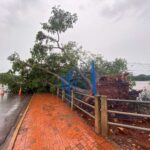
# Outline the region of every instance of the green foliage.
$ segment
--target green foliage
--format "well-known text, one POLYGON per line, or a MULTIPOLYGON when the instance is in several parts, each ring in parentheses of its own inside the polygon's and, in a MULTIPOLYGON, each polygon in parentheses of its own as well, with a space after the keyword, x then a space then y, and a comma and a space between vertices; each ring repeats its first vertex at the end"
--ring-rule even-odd
POLYGON ((41 44, 43 43, 36 43, 31 51, 32 58, 33 58, 35 62, 41 62, 42 64, 42 60, 43 62, 46 58, 47 54, 47 47, 43 45, 41 44))
POLYGON ((87 61, 86 66, 86 68, 84 65, 84 69, 86 72, 90 72, 88 71, 90 70, 92 61, 94 61, 97 74, 100 76, 105 75, 115 75, 127 72, 127 61, 125 59, 117 58, 113 61, 109 61, 105 60, 104 59, 100 54, 91 54, 90 56, 86 56, 86 60, 85 58, 83 59, 87 61))
POLYGON ((150 81, 150 75, 149 75, 139 74, 141 75, 133 76, 133 80, 138 81, 150 81))
POLYGON ((59 6, 57 7, 53 7, 52 10, 51 14, 52 14, 48 21, 48 23, 43 23, 42 26, 43 24, 43 29, 49 32, 53 33, 60 32, 58 33, 65 32, 67 29, 72 28, 73 28, 73 24, 77 21, 77 15, 75 14, 71 14, 70 12, 62 10, 62 8, 61 10, 59 6))
POLYGON ((56 88, 53 86, 51 86, 50 91, 50 93, 55 94, 56 92, 56 88))
POLYGON ((19 88, 19 84, 18 84, 20 79, 20 77, 13 74, 11 73, 13 72, 9 71, 6 73, 0 73, 0 84, 7 85, 9 87, 10 91, 10 92, 15 93, 17 93, 19 88), (18 83, 16 82, 17 80, 18 82, 18 83))
POLYGON ((99 74, 104 75, 115 75, 120 74, 127 71, 127 64, 126 60, 122 59, 116 59, 113 61, 112 62, 106 61, 100 58, 100 62, 98 58, 97 57, 95 62, 96 64, 96 68, 99 74), (101 62, 101 66, 100 64, 101 62))

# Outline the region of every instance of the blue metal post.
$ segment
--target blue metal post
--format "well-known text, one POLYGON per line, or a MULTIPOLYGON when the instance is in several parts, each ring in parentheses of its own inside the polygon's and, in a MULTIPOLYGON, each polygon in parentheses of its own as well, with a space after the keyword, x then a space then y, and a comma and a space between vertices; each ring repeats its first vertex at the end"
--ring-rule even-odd
POLYGON ((93 87, 93 91, 94 97, 97 93, 96 79, 95 68, 94 61, 92 61, 92 81, 93 87))
MULTIPOLYGON (((66 88, 65 87, 65 84, 62 80, 62 89, 66 88)), ((62 78, 63 78, 63 77, 62 76, 62 78)))
POLYGON ((68 73, 67 80, 69 84, 68 87, 68 94, 71 95, 71 72, 69 70, 68 73))
POLYGON ((71 79, 70 75, 70 71, 68 71, 67 80, 69 84, 70 87, 70 77, 71 79))
POLYGON ((58 88, 58 80, 57 81, 56 79, 55 84, 58 88))

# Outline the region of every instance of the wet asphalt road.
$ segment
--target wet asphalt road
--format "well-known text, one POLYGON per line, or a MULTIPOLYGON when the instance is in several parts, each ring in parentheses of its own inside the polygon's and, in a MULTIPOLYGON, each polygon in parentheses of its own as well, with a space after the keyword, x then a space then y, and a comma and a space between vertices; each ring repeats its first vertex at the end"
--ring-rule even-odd
POLYGON ((20 97, 15 95, 11 95, 5 94, 4 96, 0 96, 0 147, 4 144, 6 139, 9 135, 10 132, 15 125, 18 117, 20 116, 22 111, 24 110, 28 103, 31 98, 31 95, 23 96, 20 97))

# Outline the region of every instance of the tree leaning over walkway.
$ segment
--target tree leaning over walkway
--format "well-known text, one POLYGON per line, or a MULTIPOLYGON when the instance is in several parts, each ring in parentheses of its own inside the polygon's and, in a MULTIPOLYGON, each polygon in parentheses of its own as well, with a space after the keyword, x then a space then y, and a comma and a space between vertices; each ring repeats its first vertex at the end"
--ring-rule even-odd
MULTIPOLYGON (((74 42, 69 42, 65 44, 60 43, 60 34, 64 33, 67 29, 72 28, 73 28, 73 24, 77 21, 77 15, 63 10, 58 7, 53 7, 52 10, 51 14, 52 14, 47 23, 42 23, 42 31, 39 31, 36 36, 36 41, 34 46, 31 50, 31 58, 25 61, 22 61, 17 53, 12 54, 9 58, 13 65, 12 70, 13 68, 13 72, 17 72, 23 77, 21 78, 25 77, 30 74, 36 70, 40 70, 40 72, 44 72, 48 74, 52 75, 55 80, 58 79, 62 81, 68 85, 68 81, 64 79, 61 75, 65 74, 69 69, 74 68, 82 78, 86 81, 89 88, 93 88, 91 82, 88 78, 84 76, 79 67, 80 62, 82 57, 84 53, 81 47, 78 47, 76 43, 74 42)), ((76 87, 71 87, 74 88, 76 87)))
MULTIPOLYGON (((16 84, 16 88, 19 85, 23 87, 23 92, 31 92, 48 91, 51 83, 55 84, 56 80, 60 80, 66 84, 68 84, 68 82, 63 76, 67 74, 68 70, 73 69, 76 76, 80 76, 84 85, 85 90, 90 91, 92 90, 92 86, 91 79, 89 73, 91 66, 90 64, 92 60, 95 60, 97 70, 97 74, 101 75, 107 73, 116 73, 126 70, 126 62, 121 59, 116 60, 113 62, 109 62, 104 60, 101 55, 96 56, 92 54, 86 52, 81 49, 83 48, 79 46, 74 42, 70 41, 65 44, 61 43, 61 34, 63 34, 69 29, 73 27, 77 20, 77 15, 69 12, 62 9, 58 6, 52 8, 51 16, 46 23, 42 23, 42 30, 37 33, 36 37, 35 44, 31 50, 31 57, 26 60, 21 60, 18 53, 13 54, 8 58, 12 63, 12 69, 7 73, 9 77, 13 75, 16 77, 14 78, 9 78, 9 82, 4 82, 9 85, 11 81, 16 84), (118 62, 119 65, 113 65, 118 62), (115 66, 116 70, 112 69, 115 66)), ((72 86, 72 88, 81 91, 85 91, 80 87, 76 87, 72 86)))

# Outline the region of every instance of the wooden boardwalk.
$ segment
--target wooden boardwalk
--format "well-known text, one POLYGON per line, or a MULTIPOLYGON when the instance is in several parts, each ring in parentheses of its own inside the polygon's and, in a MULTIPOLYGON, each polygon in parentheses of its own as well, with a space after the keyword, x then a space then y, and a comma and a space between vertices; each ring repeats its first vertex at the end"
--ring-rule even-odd
POLYGON ((116 150, 115 146, 101 136, 95 134, 95 133, 84 121, 63 102, 58 98, 49 94, 35 94, 32 99, 31 103, 27 112, 19 127, 15 129, 19 132, 16 131, 9 146, 9 149, 13 144, 13 150, 83 150, 116 150))

